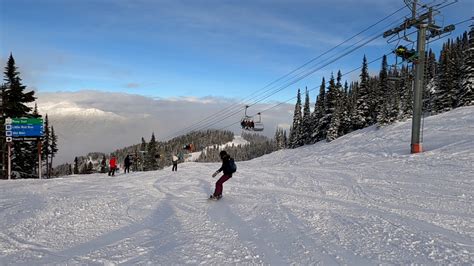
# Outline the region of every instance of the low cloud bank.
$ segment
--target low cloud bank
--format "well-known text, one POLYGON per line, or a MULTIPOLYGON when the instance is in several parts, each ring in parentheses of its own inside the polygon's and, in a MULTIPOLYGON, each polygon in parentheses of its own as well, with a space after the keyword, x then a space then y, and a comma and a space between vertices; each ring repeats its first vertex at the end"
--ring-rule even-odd
MULTIPOLYGON (((85 155, 89 152, 110 152, 118 148, 140 143, 142 136, 148 142, 153 131, 158 140, 166 140, 185 133, 191 129, 185 129, 201 121, 197 126, 193 126, 192 129, 205 129, 209 128, 230 130, 239 135, 241 130, 238 122, 243 115, 243 111, 210 126, 210 122, 215 122, 225 117, 226 110, 231 114, 240 108, 237 100, 210 97, 200 98, 190 98, 156 99, 139 95, 120 93, 103 92, 88 90, 89 91, 45 93, 38 93, 37 103, 41 114, 48 114, 50 122, 59 138, 59 151, 55 160, 57 164, 73 161, 75 156, 85 155), (202 121, 210 116, 213 118, 202 121)), ((284 104, 264 112, 262 118, 266 128, 262 134, 272 138, 277 126, 288 128, 291 122, 294 104, 284 104)), ((254 114, 270 107, 275 104, 259 104, 249 109, 248 114, 254 114)))

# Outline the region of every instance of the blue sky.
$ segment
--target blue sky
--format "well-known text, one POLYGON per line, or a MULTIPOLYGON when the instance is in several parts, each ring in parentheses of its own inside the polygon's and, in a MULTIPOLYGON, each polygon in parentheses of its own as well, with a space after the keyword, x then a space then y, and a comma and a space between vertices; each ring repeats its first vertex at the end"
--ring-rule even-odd
MULTIPOLYGON (((40 92, 93 90, 130 93, 159 98, 191 97, 213 97, 242 98, 254 92, 391 13, 404 5, 402 0, 357 0, 307 1, 301 0, 285 1, 279 0, 227 1, 81 0, 0 0, 0 57, 4 65, 9 54, 13 53, 25 84, 40 92)), ((394 45, 388 45, 384 39, 381 38, 272 97, 268 101, 279 101, 294 97, 297 88, 319 86, 321 77, 339 69, 345 72, 359 66, 363 55, 367 55, 369 61, 387 53, 394 45)), ((456 23, 470 18, 473 13, 473 1, 461 1, 443 9, 437 24, 456 23)), ((386 30, 391 23, 397 24, 410 12, 406 9, 384 23, 362 35, 363 39, 386 30)), ((459 25, 454 37, 468 29, 469 23, 459 25)), ((376 73, 380 65, 379 61, 370 67, 376 73)), ((333 55, 341 53, 350 43, 335 51, 333 55)), ((352 80, 358 76, 357 72, 345 77, 352 80)), ((441 40, 431 46, 437 50, 441 40)))

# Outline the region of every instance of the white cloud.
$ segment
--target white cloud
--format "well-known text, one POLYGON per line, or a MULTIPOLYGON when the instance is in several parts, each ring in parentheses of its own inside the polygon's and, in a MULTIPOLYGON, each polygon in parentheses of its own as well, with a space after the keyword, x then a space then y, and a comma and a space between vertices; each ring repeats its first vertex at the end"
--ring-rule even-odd
MULTIPOLYGON (((123 93, 102 92, 91 90, 73 92, 38 93, 37 103, 41 114, 48 114, 50 122, 59 138, 59 152, 55 163, 73 162, 74 156, 84 155, 90 152, 111 152, 116 149, 140 143, 142 136, 148 141, 153 131, 158 140, 165 140, 186 133, 184 132, 175 133, 190 126, 194 129, 205 129, 210 128, 230 130, 240 135, 239 121, 244 111, 239 112, 239 107, 237 100, 209 97, 200 98, 192 97, 185 97, 169 99, 155 99, 143 96, 123 93), (223 119, 212 126, 208 121, 212 122, 223 119), (225 119, 226 114, 237 113, 225 119), (198 126, 193 126, 199 121, 203 121, 198 126), (237 108, 229 110, 229 106, 233 106, 237 108)), ((273 137, 277 126, 288 128, 284 125, 291 124, 293 104, 286 104, 262 113, 262 119, 266 128, 263 134, 269 137, 273 137)), ((248 113, 252 114, 265 110, 275 104, 259 104, 250 108, 248 113)))

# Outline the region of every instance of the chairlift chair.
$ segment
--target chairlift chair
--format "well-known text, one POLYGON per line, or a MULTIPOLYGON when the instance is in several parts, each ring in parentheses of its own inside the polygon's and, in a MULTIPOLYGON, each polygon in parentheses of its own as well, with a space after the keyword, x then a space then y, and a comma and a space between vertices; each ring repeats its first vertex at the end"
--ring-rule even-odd
POLYGON ((247 110, 249 106, 245 106, 245 112, 243 117, 241 120, 241 126, 243 130, 252 131, 262 131, 264 130, 264 126, 262 122, 261 121, 261 113, 258 113, 258 120, 255 120, 253 116, 251 116, 247 115, 247 110))
POLYGON ((264 126, 262 122, 261 121, 261 113, 256 114, 258 115, 258 121, 254 121, 254 124, 253 131, 262 131, 264 130, 264 126))
POLYGON ((388 70, 388 78, 387 76, 388 81, 392 82, 396 82, 400 80, 402 78, 399 75, 399 71, 397 65, 397 63, 393 64, 395 65, 389 65, 388 70))

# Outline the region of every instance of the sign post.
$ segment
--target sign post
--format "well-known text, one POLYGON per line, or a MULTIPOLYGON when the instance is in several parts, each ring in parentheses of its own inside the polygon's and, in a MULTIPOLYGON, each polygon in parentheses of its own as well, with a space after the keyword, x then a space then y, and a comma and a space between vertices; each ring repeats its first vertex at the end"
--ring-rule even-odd
POLYGON ((42 179, 42 169, 41 152, 41 141, 39 138, 37 142, 38 150, 38 171, 39 179, 42 179))
POLYGON ((11 179, 11 147, 12 141, 37 141, 38 145, 38 170, 39 178, 42 179, 41 150, 41 140, 43 136, 43 118, 21 118, 7 118, 5 121, 5 133, 6 141, 8 144, 8 178, 11 179))
POLYGON ((10 181, 11 177, 11 171, 12 173, 11 168, 11 142, 8 142, 7 147, 8 145, 8 178, 10 181))

